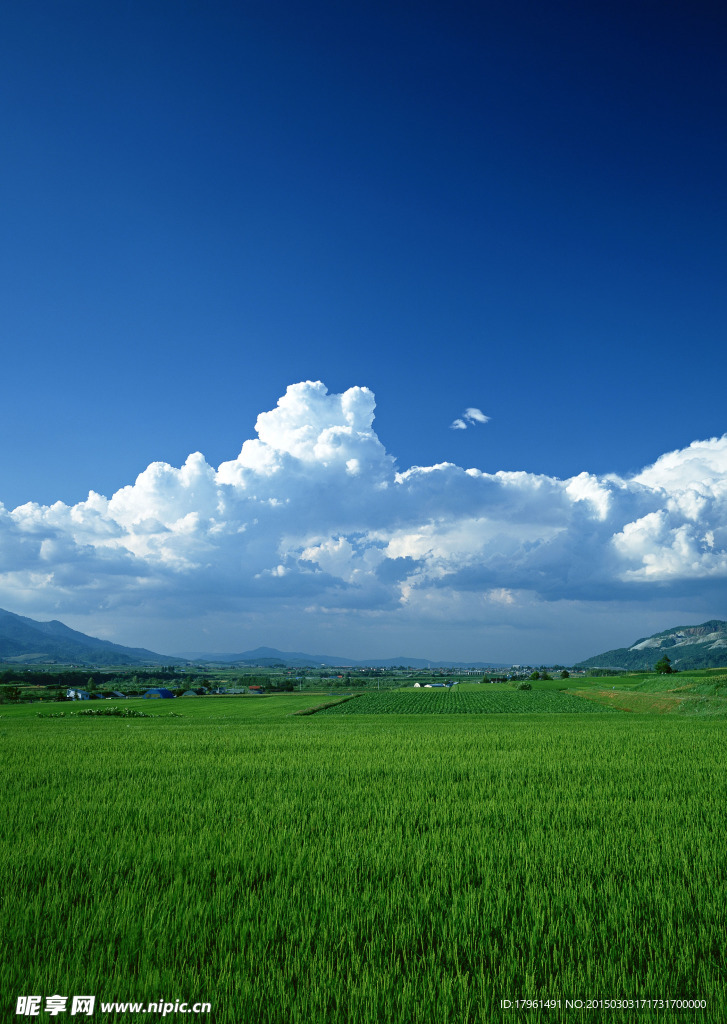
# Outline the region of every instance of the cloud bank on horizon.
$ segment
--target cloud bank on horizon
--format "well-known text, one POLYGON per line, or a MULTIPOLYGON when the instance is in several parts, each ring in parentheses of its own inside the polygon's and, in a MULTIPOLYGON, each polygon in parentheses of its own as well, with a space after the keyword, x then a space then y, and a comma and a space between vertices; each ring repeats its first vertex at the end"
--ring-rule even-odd
MULTIPOLYGON (((375 398, 366 386, 331 395, 320 381, 292 384, 274 409, 258 415, 255 438, 244 441, 238 457, 215 468, 197 451, 179 468, 157 461, 109 498, 93 491, 77 505, 27 503, 10 511, 0 504, 0 605, 32 615, 41 604, 75 616, 125 608, 130 614, 191 617, 197 612, 241 612, 268 607, 287 617, 385 616, 392 623, 508 621, 519 605, 549 602, 619 602, 666 594, 677 599, 711 586, 723 589, 727 573, 727 436, 698 441, 669 453, 633 476, 581 474, 566 480, 525 472, 486 472, 449 463, 400 470, 373 430, 375 398)), ((479 409, 467 409, 473 422, 487 421, 479 409)))

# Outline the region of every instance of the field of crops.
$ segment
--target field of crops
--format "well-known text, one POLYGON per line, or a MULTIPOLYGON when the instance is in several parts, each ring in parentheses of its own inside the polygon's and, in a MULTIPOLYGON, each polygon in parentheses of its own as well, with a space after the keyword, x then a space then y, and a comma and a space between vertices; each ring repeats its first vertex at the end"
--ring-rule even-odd
MULTIPOLYGON (((203 1020, 217 1024, 483 1024, 494 1021, 699 1021, 706 1024, 726 1019, 727 849, 727 745, 719 720, 625 714, 449 716, 295 716, 321 697, 298 696, 177 702, 171 718, 166 703, 127 702, 152 718, 77 716, 37 718, 38 706, 0 708, 0 740, 4 764, 2 890, 0 913, 0 1020, 13 1021, 19 995, 95 994, 100 1001, 207 1000, 213 1012, 203 1017, 169 1014, 164 1020, 203 1020), (704 999, 701 1010, 500 1010, 500 999, 546 999, 704 999)), ((103 1015, 91 1019, 149 1023, 153 1014, 103 1015)), ((41 1013, 39 1022, 87 1019, 41 1013)))
POLYGON ((612 712, 614 709, 556 690, 539 690, 521 691, 506 687, 481 686, 476 689, 460 690, 457 686, 449 690, 414 689, 378 693, 374 692, 364 694, 346 702, 319 712, 320 715, 361 715, 380 714, 384 715, 481 714, 517 713, 525 714, 539 713, 575 713, 612 712))

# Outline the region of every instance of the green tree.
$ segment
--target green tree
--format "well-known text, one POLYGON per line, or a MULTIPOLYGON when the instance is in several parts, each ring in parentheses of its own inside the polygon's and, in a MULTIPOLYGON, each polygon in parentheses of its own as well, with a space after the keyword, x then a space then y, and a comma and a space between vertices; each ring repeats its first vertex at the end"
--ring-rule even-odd
POLYGON ((566 679, 570 678, 570 674, 567 669, 563 669, 560 674, 560 678, 562 679, 566 679))
POLYGON ((655 671, 660 674, 671 674, 672 672, 671 661, 667 655, 665 655, 655 664, 655 671))

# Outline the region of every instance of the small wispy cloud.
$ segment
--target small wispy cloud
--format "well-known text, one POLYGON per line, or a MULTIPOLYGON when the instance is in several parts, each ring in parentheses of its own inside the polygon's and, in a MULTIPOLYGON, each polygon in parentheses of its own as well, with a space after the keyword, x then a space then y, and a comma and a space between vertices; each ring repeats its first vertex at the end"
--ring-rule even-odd
POLYGON ((476 423, 487 423, 490 418, 483 413, 479 408, 473 407, 468 407, 464 412, 461 417, 454 420, 450 426, 450 429, 461 430, 466 430, 469 425, 476 423))

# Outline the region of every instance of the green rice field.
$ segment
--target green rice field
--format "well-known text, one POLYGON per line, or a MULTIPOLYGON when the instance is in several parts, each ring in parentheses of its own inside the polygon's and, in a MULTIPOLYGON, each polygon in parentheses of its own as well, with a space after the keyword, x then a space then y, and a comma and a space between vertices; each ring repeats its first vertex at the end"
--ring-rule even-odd
MULTIPOLYGON (((517 698, 516 713, 455 700, 468 714, 382 713, 375 693, 308 716, 293 714, 322 701, 315 694, 124 703, 150 717, 80 716, 76 706, 52 705, 0 706, 0 739, 3 761, 0 957, 1 1021, 31 1019, 15 1014, 18 996, 93 994, 97 999, 94 1017, 41 1011, 36 1021, 213 1021, 217 1024, 469 1024, 493 1021, 699 1021, 705 1024, 727 1020, 727 752, 724 718, 593 712, 599 704, 570 695, 584 710, 532 702, 537 693, 493 689, 482 698, 517 698), (101 1012, 101 1002, 177 1002, 211 1002, 208 1014, 101 1012)), ((447 701, 455 693, 401 691, 402 696, 447 701)))

